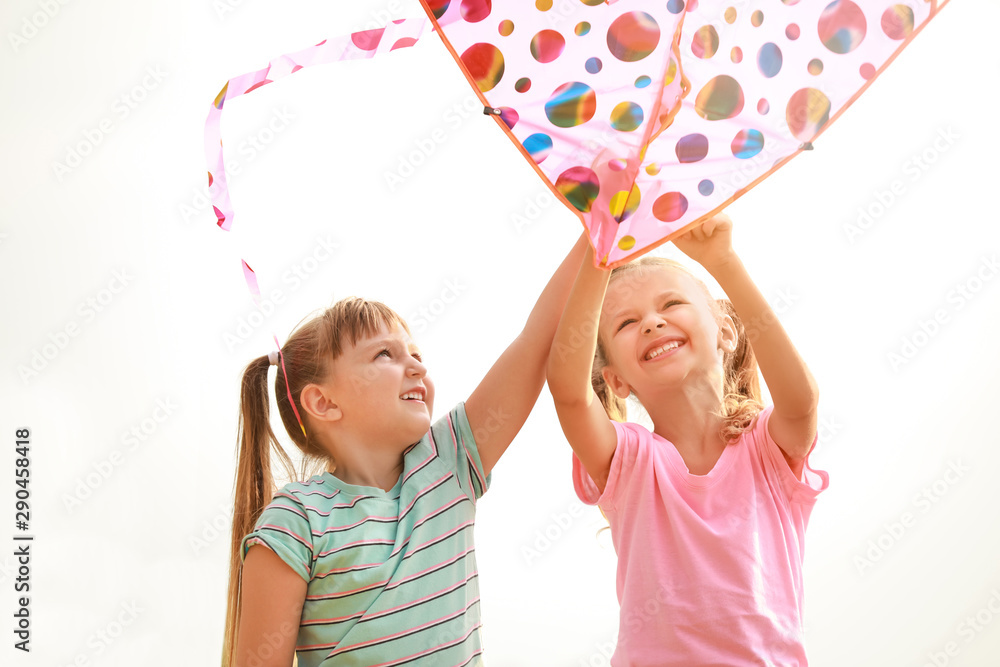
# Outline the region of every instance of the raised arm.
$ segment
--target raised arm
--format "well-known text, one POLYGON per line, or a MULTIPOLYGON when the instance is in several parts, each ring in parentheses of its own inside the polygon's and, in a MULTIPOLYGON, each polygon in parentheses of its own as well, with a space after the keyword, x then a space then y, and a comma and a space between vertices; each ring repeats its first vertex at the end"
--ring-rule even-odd
POLYGON ((559 318, 572 284, 574 270, 581 260, 588 242, 583 234, 550 279, 534 306, 522 331, 498 359, 465 403, 466 414, 473 431, 485 473, 489 473, 521 428, 535 403, 545 382, 545 365, 559 318))
POLYGON ((595 267, 593 251, 589 245, 555 335, 547 366, 547 378, 559 420, 565 435, 580 461, 598 487, 603 493, 617 441, 616 433, 600 401, 593 392, 591 381, 591 371, 596 350, 598 326, 602 304, 610 276, 610 271, 595 267))
POLYGON ((732 221, 725 215, 719 214, 674 242, 681 250, 704 266, 723 289, 744 323, 764 323, 751 326, 746 334, 753 335, 752 347, 773 402, 773 409, 769 421, 769 433, 783 451, 792 470, 801 478, 802 464, 816 436, 817 424, 818 388, 813 377, 768 303, 750 277, 743 263, 732 249, 731 240, 732 221))

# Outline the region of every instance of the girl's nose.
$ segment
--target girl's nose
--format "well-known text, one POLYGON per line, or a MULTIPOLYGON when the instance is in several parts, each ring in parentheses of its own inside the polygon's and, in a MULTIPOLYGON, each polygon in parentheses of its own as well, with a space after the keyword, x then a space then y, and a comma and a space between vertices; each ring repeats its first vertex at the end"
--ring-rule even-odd
POLYGON ((665 326, 665 322, 658 316, 647 317, 643 322, 643 333, 648 334, 653 332, 654 330, 663 328, 665 326))
POLYGON ((425 376, 427 371, 425 366, 419 361, 411 357, 412 361, 408 370, 409 374, 414 377, 421 377, 425 376))

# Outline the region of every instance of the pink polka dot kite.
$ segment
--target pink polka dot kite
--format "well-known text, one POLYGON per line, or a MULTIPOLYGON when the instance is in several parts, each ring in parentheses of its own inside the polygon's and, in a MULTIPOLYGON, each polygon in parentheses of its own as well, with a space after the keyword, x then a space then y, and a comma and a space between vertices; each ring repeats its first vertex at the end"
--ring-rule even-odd
POLYGON ((214 101, 206 126, 209 185, 220 228, 230 230, 233 218, 222 154, 220 122, 224 103, 308 66, 369 57, 414 45, 430 29, 439 35, 492 117, 559 200, 575 213, 586 228, 598 262, 613 268, 679 235, 724 208, 814 142, 914 38, 949 0, 788 0, 732 4, 715 0, 582 0, 555 4, 550 0, 420 0, 428 18, 397 20, 381 28, 343 36, 273 60, 266 68, 230 79, 214 101))

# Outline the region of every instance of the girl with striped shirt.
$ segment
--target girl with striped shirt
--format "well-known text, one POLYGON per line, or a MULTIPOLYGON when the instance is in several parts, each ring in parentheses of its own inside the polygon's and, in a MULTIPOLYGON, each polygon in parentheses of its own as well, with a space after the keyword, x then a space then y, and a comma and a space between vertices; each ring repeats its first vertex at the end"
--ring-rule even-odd
MULTIPOLYGON (((344 299, 298 328, 276 355, 258 357, 246 367, 243 378, 229 590, 223 664, 234 667, 289 666, 296 656, 300 667, 440 666, 481 665, 480 604, 473 535, 476 502, 489 486, 491 470, 524 423, 544 384, 546 362, 554 333, 587 242, 582 236, 544 289, 518 338, 507 348, 468 398, 432 424, 434 387, 404 320, 385 305, 356 298, 344 299), (270 430, 267 376, 272 362, 278 367, 274 388, 282 424, 307 461, 323 465, 327 471, 274 491, 270 460, 272 449, 293 479, 292 463, 270 430)), ((489 323, 469 324, 470 333, 489 323)))

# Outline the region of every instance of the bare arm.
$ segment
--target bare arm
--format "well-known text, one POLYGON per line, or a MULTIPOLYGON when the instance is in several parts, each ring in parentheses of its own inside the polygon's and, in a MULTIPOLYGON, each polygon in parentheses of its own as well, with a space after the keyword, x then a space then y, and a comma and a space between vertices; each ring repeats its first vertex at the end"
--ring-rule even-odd
POLYGON ((597 332, 601 308, 611 271, 594 267, 593 250, 588 246, 575 283, 558 326, 548 360, 547 371, 549 386, 564 434, 586 470, 603 493, 617 442, 616 433, 600 401, 594 394, 590 380, 597 341, 597 332))
POLYGON ((485 473, 489 473, 521 428, 535 403, 545 381, 545 365, 556 327, 572 283, 574 269, 580 261, 589 242, 584 234, 577 242, 550 279, 533 308, 522 331, 498 359, 465 403, 466 414, 473 431, 485 473))
POLYGON ((234 667, 290 667, 293 661, 299 625, 308 584, 271 550, 258 544, 250 548, 244 561, 241 583, 241 611, 234 667))
POLYGON ((752 347, 774 404, 769 423, 770 435, 781 448, 792 470, 800 477, 804 460, 816 436, 817 424, 818 388, 816 382, 768 303, 750 277, 742 262, 731 247, 731 222, 726 215, 718 215, 674 242, 681 250, 701 263, 719 283, 744 323, 763 323, 750 328, 746 333, 753 336, 752 347))

